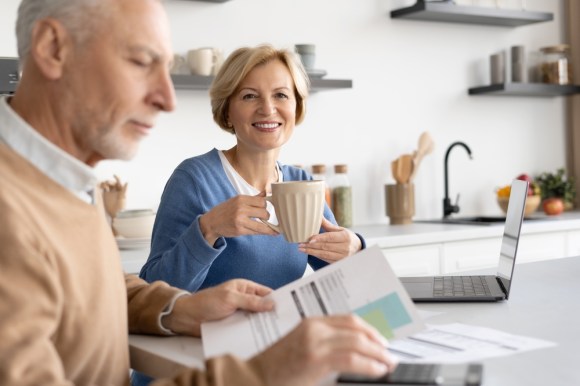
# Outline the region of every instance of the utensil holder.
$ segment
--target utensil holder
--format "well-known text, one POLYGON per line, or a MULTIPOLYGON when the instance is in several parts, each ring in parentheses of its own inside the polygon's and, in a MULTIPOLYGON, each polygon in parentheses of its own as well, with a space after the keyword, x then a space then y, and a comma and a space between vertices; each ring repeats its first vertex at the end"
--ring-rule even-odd
POLYGON ((415 213, 414 192, 414 184, 410 183, 406 183, 402 184, 389 184, 385 185, 386 211, 387 216, 390 218, 390 224, 395 225, 406 224, 410 224, 415 213))

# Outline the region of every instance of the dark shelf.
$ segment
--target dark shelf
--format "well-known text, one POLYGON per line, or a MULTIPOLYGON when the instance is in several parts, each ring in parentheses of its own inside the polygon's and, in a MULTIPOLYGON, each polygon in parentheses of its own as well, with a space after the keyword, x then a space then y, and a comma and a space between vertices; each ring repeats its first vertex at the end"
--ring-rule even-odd
POLYGON ((20 79, 19 72, 19 62, 17 58, 0 57, 0 95, 8 94, 12 94, 15 90, 18 84, 20 79))
POLYGON ((468 90, 469 95, 494 95, 517 96, 546 97, 565 96, 580 93, 580 86, 574 85, 562 85, 538 83, 504 83, 485 86, 475 87, 468 90))
MULTIPOLYGON (((208 90, 214 77, 210 76, 186 75, 171 75, 174 84, 175 90, 208 90)), ((348 88, 352 88, 352 80, 330 79, 321 79, 313 78, 311 81, 311 87, 310 91, 313 92, 348 88)))
POLYGON ((182 75, 172 74, 171 77, 174 84, 175 90, 208 90, 213 80, 213 76, 187 75, 182 75))
POLYGON ((397 18, 428 21, 490 25, 494 26, 515 27, 535 23, 549 21, 553 20, 553 13, 536 12, 513 9, 503 9, 487 7, 465 6, 455 5, 452 1, 430 2, 425 2, 420 0, 412 6, 391 11, 391 18, 397 18))

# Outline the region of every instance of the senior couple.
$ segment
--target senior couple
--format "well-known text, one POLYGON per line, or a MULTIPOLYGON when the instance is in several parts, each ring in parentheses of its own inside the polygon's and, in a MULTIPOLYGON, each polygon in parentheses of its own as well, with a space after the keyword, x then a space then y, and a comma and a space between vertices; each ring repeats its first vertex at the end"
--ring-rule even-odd
MULTIPOLYGON (((277 163, 278 153, 304 115, 308 84, 304 71, 290 53, 267 46, 235 50, 223 66, 210 90, 215 123, 236 136, 237 145, 226 151, 215 150, 183 162, 173 173, 164 191, 153 235, 151 256, 140 275, 148 281, 122 273, 118 250, 106 219, 93 167, 104 159, 130 159, 153 126, 159 112, 169 112, 175 108, 175 97, 169 73, 172 55, 167 18, 161 0, 21 0, 15 28, 23 77, 14 95, 0 100, 0 299, 0 385, 129 385, 128 333, 199 335, 201 322, 224 318, 238 309, 264 312, 274 307, 265 294, 301 276, 307 263, 316 269, 350 255, 364 247, 363 238, 337 225, 327 207, 321 233, 298 247, 290 245, 255 218, 268 219, 271 215, 264 196, 274 181, 311 179, 304 171, 277 163)), ((171 379, 156 379, 156 385, 314 385, 334 371, 380 376, 394 367, 396 363, 384 348, 384 339, 371 327, 353 315, 308 319, 268 349, 245 362, 231 355, 207 359, 206 370, 190 369, 171 379)))

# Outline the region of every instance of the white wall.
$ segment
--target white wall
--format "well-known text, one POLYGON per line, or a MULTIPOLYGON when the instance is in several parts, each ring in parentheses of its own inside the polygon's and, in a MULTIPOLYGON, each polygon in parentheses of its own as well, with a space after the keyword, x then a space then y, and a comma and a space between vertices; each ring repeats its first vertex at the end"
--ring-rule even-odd
MULTIPOLYGON (((554 12, 554 21, 513 28, 397 20, 389 17, 390 10, 412 4, 414 1, 378 0, 234 0, 221 4, 176 0, 165 2, 172 24, 174 50, 180 53, 200 46, 216 46, 228 53, 240 46, 270 42, 278 46, 290 47, 296 43, 315 43, 317 47, 317 68, 328 70, 328 78, 353 79, 353 89, 319 92, 310 97, 306 119, 282 152, 280 161, 291 164, 347 163, 354 192, 354 225, 388 222, 384 204, 384 183, 391 183, 390 162, 401 154, 413 150, 422 131, 429 130, 436 142, 435 152, 426 158, 416 178, 416 218, 441 217, 443 190, 443 159, 447 145, 457 140, 465 141, 473 150, 474 160, 469 160, 462 148, 453 149, 450 159, 450 195, 461 193, 461 214, 500 214, 494 195, 495 187, 509 183, 520 172, 534 174, 564 166, 564 98, 467 96, 467 88, 488 83, 488 55, 521 43, 529 51, 563 41, 563 20, 562 1, 525 0, 528 10, 554 12)), ((131 162, 105 161, 97 168, 100 178, 111 178, 114 172, 129 182, 128 207, 157 207, 164 184, 174 168, 182 159, 205 152, 214 147, 225 149, 234 143, 233 138, 216 127, 212 122, 207 91, 177 91, 178 107, 176 112, 162 116, 154 133, 143 144, 139 155, 131 162)), ((0 5, 0 56, 15 56, 14 22, 18 0, 1 0, 0 5)))

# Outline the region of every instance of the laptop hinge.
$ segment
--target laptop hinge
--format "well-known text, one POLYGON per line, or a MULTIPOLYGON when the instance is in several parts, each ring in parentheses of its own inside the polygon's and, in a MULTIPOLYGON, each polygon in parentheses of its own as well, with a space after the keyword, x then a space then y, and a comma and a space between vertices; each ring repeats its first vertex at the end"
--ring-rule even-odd
POLYGON ((508 295, 507 290, 504 285, 501 279, 501 278, 496 276, 496 280, 498 283, 501 289, 505 295, 507 300, 508 295))

